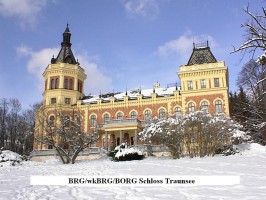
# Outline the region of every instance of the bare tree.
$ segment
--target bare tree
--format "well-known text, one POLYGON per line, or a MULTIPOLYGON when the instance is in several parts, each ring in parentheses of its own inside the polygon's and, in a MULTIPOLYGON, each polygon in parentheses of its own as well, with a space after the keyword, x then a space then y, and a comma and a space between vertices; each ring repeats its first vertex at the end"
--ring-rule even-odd
POLYGON ((34 109, 32 108, 25 111, 22 111, 20 103, 18 99, 8 99, 4 98, 0 100, 0 147, 16 152, 20 154, 27 155, 32 151, 33 143, 34 119, 34 109))
POLYGON ((8 110, 8 100, 5 98, 4 98, 0 100, 0 148, 5 146, 5 141, 7 137, 6 125, 6 121, 8 110))
POLYGON ((251 96, 252 104, 247 105, 247 110, 251 113, 248 120, 252 128, 262 136, 265 144, 266 138, 266 8, 262 6, 262 14, 255 14, 250 11, 248 6, 244 11, 249 17, 249 18, 245 23, 240 26, 245 29, 246 35, 245 42, 237 48, 234 47, 234 49, 231 53, 239 52, 250 53, 253 59, 256 52, 258 52, 262 55, 258 57, 257 62, 251 61, 244 66, 239 76, 238 81, 238 85, 248 90, 252 94, 251 96))
POLYGON ((247 64, 244 65, 239 75, 237 80, 237 84, 239 87, 243 87, 252 99, 250 99, 254 102, 261 104, 261 103, 265 103, 266 81, 262 81, 266 76, 266 65, 262 65, 254 60, 250 60, 247 64))
POLYGON ((8 129, 9 147, 12 150, 16 151, 16 140, 18 135, 18 131, 19 117, 21 109, 21 105, 18 99, 10 99, 9 102, 10 107, 10 111, 7 118, 8 129))
POLYGON ((61 160, 65 165, 70 163, 74 164, 76 159, 81 151, 82 151, 94 143, 98 140, 98 136, 97 132, 90 133, 86 133, 82 131, 81 122, 82 118, 79 112, 63 112, 60 108, 55 110, 55 118, 50 119, 45 110, 39 111, 37 116, 39 125, 43 131, 42 135, 35 138, 38 141, 48 146, 49 149, 54 148, 57 152, 61 160))
POLYGON ((249 6, 247 6, 244 10, 245 13, 250 17, 248 21, 241 25, 245 30, 246 31, 246 35, 245 42, 237 48, 234 47, 234 50, 231 52, 234 53, 240 51, 246 50, 253 55, 254 55, 257 50, 259 49, 263 51, 265 51, 266 43, 266 34, 265 36, 266 30, 266 8, 262 8, 263 13, 262 15, 258 14, 253 14, 253 13, 249 11, 249 6))

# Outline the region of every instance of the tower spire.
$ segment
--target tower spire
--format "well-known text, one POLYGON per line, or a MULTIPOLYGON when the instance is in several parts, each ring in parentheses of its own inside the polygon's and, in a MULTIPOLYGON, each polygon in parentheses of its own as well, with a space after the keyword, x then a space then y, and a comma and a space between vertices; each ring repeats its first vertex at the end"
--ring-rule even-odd
POLYGON ((67 26, 63 34, 63 42, 61 44, 62 48, 64 46, 71 47, 70 38, 71 40, 71 34, 69 29, 69 25, 67 22, 67 26))
POLYGON ((71 45, 72 45, 70 41, 71 37, 71 33, 69 29, 69 25, 68 22, 65 30, 63 34, 63 40, 61 44, 61 49, 56 59, 52 59, 51 62, 52 64, 57 63, 64 63, 75 64, 79 64, 76 60, 74 55, 71 49, 71 45))

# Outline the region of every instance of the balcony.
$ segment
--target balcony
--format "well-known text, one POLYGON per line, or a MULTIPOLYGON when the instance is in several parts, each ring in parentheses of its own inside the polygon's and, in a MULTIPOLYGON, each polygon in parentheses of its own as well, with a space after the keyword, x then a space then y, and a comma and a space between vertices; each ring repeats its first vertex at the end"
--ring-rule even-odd
POLYGON ((105 123, 106 125, 119 124, 132 124, 132 123, 136 124, 140 124, 141 121, 135 118, 129 118, 125 119, 118 119, 110 120, 105 123))
POLYGON ((102 130, 115 130, 116 128, 121 129, 119 128, 124 127, 126 129, 131 129, 142 128, 146 125, 146 121, 142 121, 135 118, 127 118, 125 119, 116 119, 107 121, 103 124, 98 124, 99 129, 102 130))

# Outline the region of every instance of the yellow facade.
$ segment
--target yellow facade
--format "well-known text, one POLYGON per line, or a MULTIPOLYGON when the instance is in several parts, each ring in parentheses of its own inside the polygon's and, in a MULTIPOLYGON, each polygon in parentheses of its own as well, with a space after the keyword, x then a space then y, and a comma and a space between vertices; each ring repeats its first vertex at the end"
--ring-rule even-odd
POLYGON ((43 94, 44 98, 45 105, 47 106, 53 103, 51 101, 52 98, 56 98, 56 103, 59 104, 64 104, 67 98, 71 99, 70 100, 69 104, 71 105, 76 103, 78 100, 83 98, 84 94, 84 88, 82 87, 80 91, 78 88, 78 84, 79 80, 82 85, 83 85, 85 78, 86 80, 86 75, 84 69, 80 67, 80 66, 76 64, 61 63, 57 63, 53 64, 49 64, 43 74, 43 76, 45 80, 45 90, 43 94), (72 88, 67 88, 64 81, 70 77, 73 82, 72 88), (52 87, 52 78, 55 77, 55 80, 54 85, 55 83, 57 78, 58 80, 58 86, 52 87))
MULTIPOLYGON (((223 62, 217 62, 207 46, 203 48, 194 48, 192 55, 188 64, 180 67, 180 71, 177 73, 180 80, 180 86, 165 87, 161 87, 159 83, 155 83, 151 89, 137 90, 131 90, 116 94, 112 94, 85 96, 83 87, 86 76, 84 69, 79 64, 76 60, 71 50, 70 33, 67 26, 62 44, 62 48, 56 59, 52 58, 51 63, 47 67, 43 74, 45 82, 45 90, 43 94, 43 105, 41 110, 46 112, 48 118, 53 115, 55 110, 59 107, 67 112, 78 111, 82 116, 82 128, 85 133, 91 133, 96 131, 100 134, 100 139, 96 145, 107 149, 112 149, 117 145, 126 142, 130 145, 135 145, 141 143, 138 139, 138 134, 144 127, 148 120, 156 116, 162 118, 178 113, 186 114, 201 109, 206 109, 212 114, 219 112, 225 112, 229 117, 228 84, 228 69, 223 62)), ((38 117, 36 117, 35 137, 46 133, 38 124, 38 117)), ((47 149, 48 145, 43 145, 35 140, 34 149, 47 149)))
POLYGON ((223 61, 222 62, 210 63, 206 63, 197 65, 187 66, 181 66, 178 75, 180 79, 181 85, 182 91, 181 89, 182 97, 182 109, 183 113, 186 113, 185 109, 188 105, 188 103, 193 102, 197 105, 197 104, 193 99, 200 97, 201 101, 197 103, 202 103, 204 100, 211 104, 215 105, 215 100, 222 100, 224 109, 223 112, 229 116, 230 115, 229 111, 228 90, 229 87, 228 82, 228 69, 223 61), (213 96, 212 102, 204 98, 204 96, 213 96), (192 88, 188 88, 188 82, 192 81, 192 88), (222 98, 219 98, 218 95, 222 95, 222 98), (215 84, 215 80, 219 81, 215 84), (205 80, 205 84, 201 83, 205 80), (191 101, 187 101, 188 98, 191 101))

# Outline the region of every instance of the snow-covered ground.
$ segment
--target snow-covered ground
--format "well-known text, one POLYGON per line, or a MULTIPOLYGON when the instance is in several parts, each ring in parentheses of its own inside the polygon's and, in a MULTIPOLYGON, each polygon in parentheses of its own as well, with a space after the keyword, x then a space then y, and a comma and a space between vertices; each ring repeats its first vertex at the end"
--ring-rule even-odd
POLYGON ((194 200, 226 200, 230 199, 235 200, 259 200, 266 199, 266 148, 257 144, 246 144, 238 147, 242 150, 240 154, 225 157, 221 156, 198 158, 183 158, 178 160, 174 160, 169 158, 147 158, 143 160, 137 161, 113 162, 107 159, 94 160, 88 161, 80 161, 75 164, 64 165, 56 161, 51 161, 44 163, 30 162, 32 161, 24 162, 20 165, 13 166, 5 165, 0 168, 0 199, 3 200, 23 200, 56 200, 61 199, 66 200, 70 199, 78 200, 93 199, 97 200, 114 199, 165 199, 194 200), (89 186, 85 187, 73 186, 36 186, 30 185, 30 177, 34 175, 53 176, 107 176, 114 176, 119 175, 124 177, 133 176, 162 176, 197 175, 240 175, 240 184, 231 186, 136 186, 132 185, 128 186, 89 186))

